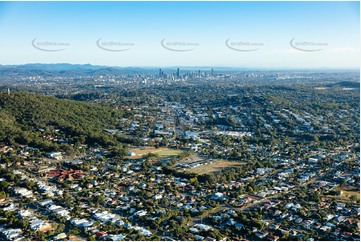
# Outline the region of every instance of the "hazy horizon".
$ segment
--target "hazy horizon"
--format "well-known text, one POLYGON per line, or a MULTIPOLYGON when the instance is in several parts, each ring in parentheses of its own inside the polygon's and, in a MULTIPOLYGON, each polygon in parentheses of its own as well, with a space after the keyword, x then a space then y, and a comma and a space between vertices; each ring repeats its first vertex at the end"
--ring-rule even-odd
POLYGON ((0 64, 0 66, 6 67, 9 66, 15 66, 38 65, 61 65, 88 66, 110 68, 141 68, 145 69, 160 68, 170 69, 175 68, 200 68, 204 69, 209 68, 209 69, 213 68, 213 69, 217 68, 222 69, 233 69, 256 70, 310 70, 360 70, 360 67, 303 67, 294 67, 290 66, 280 67, 265 67, 261 66, 257 67, 257 66, 253 67, 237 66, 209 66, 205 65, 183 66, 179 65, 179 66, 136 66, 137 65, 132 66, 122 65, 124 66, 116 65, 107 65, 87 63, 44 63, 46 62, 41 63, 33 62, 35 63, 30 63, 8 64, 0 64))

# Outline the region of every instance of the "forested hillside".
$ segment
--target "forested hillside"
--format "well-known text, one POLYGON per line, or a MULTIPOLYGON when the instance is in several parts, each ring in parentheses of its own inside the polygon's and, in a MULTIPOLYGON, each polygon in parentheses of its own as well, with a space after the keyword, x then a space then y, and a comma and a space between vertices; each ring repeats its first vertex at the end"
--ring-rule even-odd
POLYGON ((44 96, 27 93, 15 92, 9 95, 4 91, 0 93, 0 142, 9 143, 15 142, 22 144, 34 144, 41 143, 37 136, 36 132, 40 129, 49 130, 49 127, 55 129, 59 129, 68 136, 75 142, 104 145, 112 145, 116 142, 114 137, 113 137, 101 131, 106 128, 116 128, 119 119, 125 115, 122 111, 108 108, 103 106, 68 100, 61 100, 54 97, 44 96))

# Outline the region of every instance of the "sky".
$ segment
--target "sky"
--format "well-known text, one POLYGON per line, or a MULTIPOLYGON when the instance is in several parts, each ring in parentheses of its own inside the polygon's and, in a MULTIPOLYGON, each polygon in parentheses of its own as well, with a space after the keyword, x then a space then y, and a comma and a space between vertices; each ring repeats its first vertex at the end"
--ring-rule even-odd
POLYGON ((0 64, 49 63, 66 63, 117 66, 204 66, 266 68, 354 68, 360 66, 360 9, 359 2, 0 2, 0 64))

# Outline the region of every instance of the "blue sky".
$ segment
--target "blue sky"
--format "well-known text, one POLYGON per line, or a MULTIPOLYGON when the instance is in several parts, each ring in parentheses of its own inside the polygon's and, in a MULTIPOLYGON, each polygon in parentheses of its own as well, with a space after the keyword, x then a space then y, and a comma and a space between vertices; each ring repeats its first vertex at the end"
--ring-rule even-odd
POLYGON ((358 67, 360 63, 360 29, 359 2, 0 2, 0 64, 47 63, 72 63, 120 66, 215 66, 276 68, 287 67, 309 68, 330 67, 358 67), (172 51, 163 47, 160 42, 165 39, 163 44, 174 50, 193 49, 190 51, 172 51), (293 38, 293 46, 306 42, 298 51, 289 44, 293 38), (100 38, 98 44, 109 50, 129 49, 125 51, 109 51, 99 48, 96 43, 100 38), (192 46, 174 46, 175 41, 194 45, 192 46), (55 50, 64 49, 61 51, 42 51, 35 47, 47 50, 55 50), (230 45, 242 51, 231 50, 230 45), (48 42, 57 44, 50 47, 48 42), (229 39, 228 46, 224 43, 229 39))

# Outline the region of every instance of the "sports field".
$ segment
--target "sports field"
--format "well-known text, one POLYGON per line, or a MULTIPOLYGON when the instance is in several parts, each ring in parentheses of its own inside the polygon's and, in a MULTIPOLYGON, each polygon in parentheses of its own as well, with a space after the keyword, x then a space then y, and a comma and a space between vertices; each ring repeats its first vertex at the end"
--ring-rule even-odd
POLYGON ((131 148, 130 151, 135 153, 135 156, 128 156, 128 158, 132 159, 136 159, 140 158, 144 155, 149 153, 158 154, 161 158, 165 157, 176 156, 184 151, 180 150, 166 148, 162 148, 146 147, 142 147, 140 148, 131 148))
POLYGON ((200 175, 204 174, 213 173, 220 171, 225 168, 230 167, 238 167, 244 165, 242 164, 246 164, 243 162, 229 161, 223 160, 219 160, 209 164, 201 165, 197 167, 193 168, 186 169, 185 171, 193 173, 196 173, 200 175))

